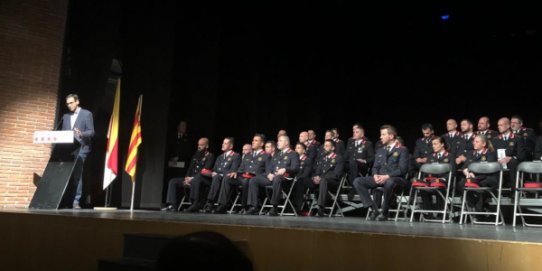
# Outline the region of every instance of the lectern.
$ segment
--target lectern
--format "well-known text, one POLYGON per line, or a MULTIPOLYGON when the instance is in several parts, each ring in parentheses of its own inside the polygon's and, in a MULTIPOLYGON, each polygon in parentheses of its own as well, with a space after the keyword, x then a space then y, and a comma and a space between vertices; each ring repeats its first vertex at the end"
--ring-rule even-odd
POLYGON ((33 140, 34 144, 53 144, 52 152, 49 161, 41 178, 37 185, 37 188, 31 201, 29 208, 36 209, 58 209, 61 205, 64 194, 65 194, 73 172, 78 166, 82 166, 82 162, 77 160, 80 145, 74 138, 74 131, 35 131, 33 140))

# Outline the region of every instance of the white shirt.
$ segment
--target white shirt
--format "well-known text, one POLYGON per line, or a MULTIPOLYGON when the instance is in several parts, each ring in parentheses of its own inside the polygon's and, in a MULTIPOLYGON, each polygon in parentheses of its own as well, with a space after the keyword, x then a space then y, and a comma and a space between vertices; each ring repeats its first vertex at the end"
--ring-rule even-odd
POLYGON ((74 113, 70 116, 70 119, 71 129, 75 128, 74 127, 74 125, 78 116, 79 112, 81 108, 79 106, 74 113))

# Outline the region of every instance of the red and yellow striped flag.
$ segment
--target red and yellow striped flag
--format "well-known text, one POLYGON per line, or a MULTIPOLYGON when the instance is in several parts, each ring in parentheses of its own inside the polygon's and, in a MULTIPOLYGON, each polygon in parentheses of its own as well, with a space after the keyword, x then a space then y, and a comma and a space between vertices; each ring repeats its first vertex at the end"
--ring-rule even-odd
POLYGON ((138 101, 138 105, 136 111, 134 120, 134 124, 131 136, 125 168, 125 170, 131 177, 132 182, 136 181, 135 180, 136 169, 137 159, 138 146, 142 143, 141 132, 141 121, 140 123, 141 116, 142 100, 143 96, 141 94, 138 101))
POLYGON ((119 121, 120 99, 120 93, 121 79, 118 79, 114 102, 113 111, 110 120, 108 134, 108 139, 105 162, 104 173, 103 189, 105 190, 111 183, 115 179, 118 174, 118 137, 119 121))

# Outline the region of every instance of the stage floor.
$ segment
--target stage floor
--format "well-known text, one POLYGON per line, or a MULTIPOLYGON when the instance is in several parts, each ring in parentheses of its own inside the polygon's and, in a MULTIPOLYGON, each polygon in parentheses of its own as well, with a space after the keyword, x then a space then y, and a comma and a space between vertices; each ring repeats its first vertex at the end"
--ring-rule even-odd
POLYGON ((261 227, 283 229, 305 229, 309 230, 387 235, 395 235, 417 237, 487 240, 513 242, 542 243, 542 228, 516 226, 515 228, 510 225, 502 226, 462 224, 453 223, 451 224, 411 222, 400 221, 396 222, 390 221, 383 222, 369 221, 359 217, 338 217, 330 218, 308 217, 282 217, 210 214, 194 214, 156 211, 136 210, 132 213, 128 210, 104 211, 88 210, 84 209, 80 210, 63 209, 55 210, 5 209, 0 212, 27 214, 34 214, 69 217, 78 217, 102 219, 183 223, 261 227))

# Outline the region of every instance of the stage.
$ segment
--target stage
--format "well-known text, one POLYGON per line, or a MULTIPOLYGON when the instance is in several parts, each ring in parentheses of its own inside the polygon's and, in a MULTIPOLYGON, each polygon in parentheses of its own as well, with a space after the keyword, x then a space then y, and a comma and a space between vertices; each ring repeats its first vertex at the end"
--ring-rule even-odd
POLYGON ((76 210, 67 209, 55 211, 16 209, 0 210, 0 224, 3 245, 0 254, 7 266, 6 270, 33 270, 40 269, 55 270, 97 270, 97 260, 122 256, 124 234, 136 233, 145 234, 176 235, 203 230, 217 231, 238 242, 243 243, 257 270, 343 270, 349 268, 368 270, 436 270, 535 270, 542 265, 542 229, 506 226, 467 225, 413 222, 375 222, 356 217, 334 218, 300 217, 284 217, 193 214, 138 210, 131 213, 127 210, 110 211, 76 210))

